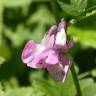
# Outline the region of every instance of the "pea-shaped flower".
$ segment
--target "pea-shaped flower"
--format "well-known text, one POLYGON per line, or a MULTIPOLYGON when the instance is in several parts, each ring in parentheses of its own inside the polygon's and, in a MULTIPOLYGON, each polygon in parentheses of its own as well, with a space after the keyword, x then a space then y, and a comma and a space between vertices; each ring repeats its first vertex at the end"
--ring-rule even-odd
POLYGON ((68 42, 67 38, 66 34, 67 36, 66 27, 67 29, 66 22, 63 20, 62 19, 58 26, 57 25, 53 25, 45 35, 43 39, 40 44, 35 43, 33 40, 29 40, 27 44, 26 44, 24 49, 22 53, 22 59, 23 63, 24 63, 28 64, 26 65, 32 68, 39 69, 47 69, 51 76, 56 80, 61 81, 59 82, 64 82, 66 78, 68 72, 71 66, 72 62, 72 61, 68 55, 68 51, 73 45, 73 41, 71 38, 68 42))

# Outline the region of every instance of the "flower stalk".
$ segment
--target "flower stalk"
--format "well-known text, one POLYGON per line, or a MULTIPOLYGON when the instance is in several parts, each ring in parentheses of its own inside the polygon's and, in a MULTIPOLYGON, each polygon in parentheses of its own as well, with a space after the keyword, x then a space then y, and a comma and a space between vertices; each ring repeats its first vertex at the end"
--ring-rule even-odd
POLYGON ((71 71, 73 79, 77 92, 77 96, 82 96, 81 93, 81 91, 78 78, 77 77, 76 70, 75 72, 74 63, 71 68, 71 71))

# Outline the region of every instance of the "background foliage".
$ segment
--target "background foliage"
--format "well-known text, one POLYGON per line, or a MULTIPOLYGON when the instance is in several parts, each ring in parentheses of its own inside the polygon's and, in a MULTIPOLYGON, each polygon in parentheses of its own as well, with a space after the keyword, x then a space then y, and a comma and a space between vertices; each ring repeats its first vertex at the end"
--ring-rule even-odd
POLYGON ((82 96, 96 96, 96 0, 0 0, 0 96, 74 96, 78 95, 75 88, 71 73, 68 74, 68 77, 64 84, 59 83, 51 79, 51 78, 47 72, 42 70, 34 70, 29 68, 21 62, 21 56, 22 50, 25 44, 29 39, 33 39, 37 42, 39 42, 42 38, 44 34, 48 29, 51 25, 56 24, 56 22, 54 14, 56 14, 57 18, 65 18, 68 22, 69 26, 68 27, 68 36, 69 36, 73 35, 75 43, 74 48, 70 50, 70 54, 71 54, 73 58, 75 63, 74 63, 77 74, 82 92, 82 96), (58 9, 55 9, 55 6, 53 6, 54 1, 58 4, 58 9))

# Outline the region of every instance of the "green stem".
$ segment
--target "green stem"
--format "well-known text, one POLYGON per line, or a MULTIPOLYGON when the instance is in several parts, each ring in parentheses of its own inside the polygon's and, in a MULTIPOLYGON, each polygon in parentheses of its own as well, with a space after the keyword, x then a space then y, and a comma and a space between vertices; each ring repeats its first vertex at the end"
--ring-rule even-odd
POLYGON ((75 71, 74 65, 72 65, 71 71, 73 78, 74 83, 77 91, 77 96, 82 96, 81 93, 81 91, 79 83, 76 72, 75 71))
POLYGON ((93 10, 90 12, 84 14, 86 15, 82 16, 78 16, 78 18, 74 19, 73 19, 68 23, 73 24, 74 24, 80 21, 81 20, 85 19, 93 15, 96 15, 96 10, 93 10))

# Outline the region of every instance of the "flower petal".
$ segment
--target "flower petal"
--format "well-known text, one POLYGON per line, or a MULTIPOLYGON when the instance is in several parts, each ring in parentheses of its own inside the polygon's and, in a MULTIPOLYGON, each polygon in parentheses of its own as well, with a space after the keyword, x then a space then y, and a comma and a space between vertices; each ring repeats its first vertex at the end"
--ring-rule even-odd
POLYGON ((49 48, 53 47, 55 40, 55 35, 57 31, 57 26, 55 25, 53 25, 49 30, 47 33, 46 35, 45 33, 45 35, 42 41, 41 40, 41 45, 46 46, 44 47, 49 48))
POLYGON ((23 63, 27 63, 32 59, 30 58, 32 54, 36 49, 36 45, 37 46, 31 39, 30 42, 29 40, 27 44, 26 44, 24 49, 22 53, 22 59, 23 63))
POLYGON ((39 68, 45 68, 46 67, 46 62, 48 64, 50 63, 50 64, 55 64, 58 63, 58 59, 53 50, 50 49, 45 50, 39 53, 39 52, 36 54, 31 58, 30 62, 27 63, 28 66, 30 66, 31 68, 38 68, 39 69, 39 68), (53 59, 53 62, 52 59, 53 59), (43 61, 41 62, 41 61, 43 61), (44 62, 42 63, 42 62, 44 62))
POLYGON ((47 64, 57 64, 59 62, 57 54, 53 51, 50 51, 49 55, 48 56, 45 61, 47 64))
POLYGON ((58 26, 58 31, 61 31, 59 30, 64 29, 66 33, 67 24, 66 21, 62 20, 61 21, 58 26))
POLYGON ((51 26, 48 32, 46 33, 51 36, 52 34, 56 34, 57 32, 57 27, 58 26, 55 25, 51 26))
POLYGON ((73 38, 71 38, 67 44, 67 48, 72 48, 74 44, 73 38))
POLYGON ((63 79, 65 75, 65 72, 61 69, 64 69, 58 64, 54 64, 56 65, 47 65, 47 69, 50 74, 54 79, 58 81, 63 82, 63 79))
POLYGON ((64 73, 65 73, 65 77, 64 75, 63 82, 64 82, 66 78, 70 68, 72 64, 72 60, 71 57, 67 56, 69 55, 65 55, 61 57, 60 64, 62 64, 64 73))
POLYGON ((58 31, 56 35, 56 40, 55 44, 57 45, 64 46, 66 45, 66 38, 67 40, 66 35, 66 21, 62 20, 61 21, 58 26, 58 31))
POLYGON ((22 53, 22 59, 23 63, 24 63, 28 64, 26 65, 32 68, 37 68, 38 69, 42 68, 42 65, 41 64, 37 64, 40 62, 38 60, 37 63, 36 63, 32 62, 34 59, 36 55, 37 55, 45 49, 42 45, 42 48, 38 43, 37 45, 34 41, 30 40, 30 42, 29 40, 27 44, 26 44, 24 49, 22 53))
POLYGON ((61 62, 59 64, 51 65, 47 65, 47 69, 51 76, 56 80, 62 82, 64 82, 67 76, 69 70, 72 63, 72 61, 68 58, 67 57, 65 58, 64 56, 63 60, 64 58, 62 65, 61 62))
POLYGON ((52 37, 51 35, 49 39, 50 47, 53 47, 55 42, 55 35, 52 35, 52 37))
POLYGON ((59 31, 61 32, 57 32, 56 37, 55 45, 65 46, 66 44, 66 34, 64 28, 59 31))

